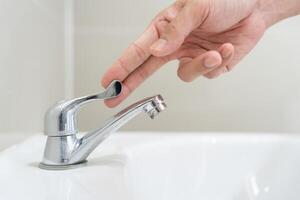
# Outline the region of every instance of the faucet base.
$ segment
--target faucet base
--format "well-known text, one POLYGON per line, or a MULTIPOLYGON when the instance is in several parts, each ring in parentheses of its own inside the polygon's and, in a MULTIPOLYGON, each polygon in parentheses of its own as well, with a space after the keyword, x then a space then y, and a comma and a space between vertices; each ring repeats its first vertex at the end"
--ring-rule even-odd
POLYGON ((39 162, 39 168, 45 170, 64 170, 73 169, 84 166, 87 164, 87 160, 85 160, 79 163, 66 165, 48 165, 41 162, 40 164, 39 162))

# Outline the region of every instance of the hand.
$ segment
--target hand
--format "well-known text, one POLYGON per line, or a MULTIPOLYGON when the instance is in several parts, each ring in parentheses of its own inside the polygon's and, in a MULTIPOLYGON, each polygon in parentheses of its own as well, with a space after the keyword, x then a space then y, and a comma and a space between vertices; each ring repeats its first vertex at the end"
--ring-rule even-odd
MULTIPOLYGON (((105 74, 102 80, 102 86, 107 87, 112 80, 117 79, 123 82, 124 88, 121 95, 117 98, 106 101, 106 105, 113 108, 121 102, 148 77, 166 63, 175 59, 179 60, 178 77, 187 83, 202 75, 208 78, 215 78, 229 71, 246 55, 250 52, 262 36, 268 25, 259 0, 177 0, 174 4, 167 8, 157 15, 142 35, 126 49, 119 59, 111 66, 105 74)), ((263 0, 262 1, 269 2, 269 0, 263 0)))

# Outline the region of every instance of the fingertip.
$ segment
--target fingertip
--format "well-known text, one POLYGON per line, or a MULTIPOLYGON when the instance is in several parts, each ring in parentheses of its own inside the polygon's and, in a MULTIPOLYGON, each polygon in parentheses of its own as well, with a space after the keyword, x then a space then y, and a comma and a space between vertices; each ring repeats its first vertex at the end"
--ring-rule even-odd
POLYGON ((114 72, 116 71, 114 67, 110 67, 105 73, 102 78, 101 81, 101 83, 102 87, 106 88, 111 82, 111 81, 116 79, 119 80, 121 79, 117 78, 120 76, 116 73, 114 72))
POLYGON ((122 102, 129 96, 130 92, 128 88, 124 85, 123 84, 122 90, 120 95, 119 93, 119 96, 110 99, 104 100, 104 103, 107 107, 112 108, 116 107, 117 106, 122 102))
POLYGON ((214 79, 218 78, 221 74, 217 73, 219 74, 215 73, 207 73, 209 74, 204 74, 204 78, 205 77, 208 79, 214 79))
POLYGON ((110 99, 108 99, 104 100, 104 104, 109 108, 113 108, 119 105, 126 97, 123 96, 121 92, 120 96, 110 99))
POLYGON ((104 104, 109 108, 113 108, 117 106, 118 105, 120 104, 116 102, 111 100, 104 100, 104 104))
POLYGON ((126 76, 128 75, 126 70, 121 66, 120 61, 116 61, 104 74, 102 77, 101 81, 100 81, 102 86, 105 88, 114 80, 118 80, 123 81, 126 76))
POLYGON ((200 55, 196 58, 190 59, 181 60, 181 62, 177 71, 178 76, 182 81, 186 82, 190 82, 196 79, 198 76, 203 75, 215 69, 221 65, 222 63, 222 59, 220 54, 218 51, 214 51, 212 50, 200 55))
POLYGON ((218 61, 222 61, 222 57, 220 53, 219 52, 215 50, 210 50, 212 51, 208 52, 208 55, 215 57, 218 61))
POLYGON ((193 76, 189 76, 184 72, 183 68, 179 67, 177 71, 177 75, 179 78, 181 80, 186 83, 190 83, 191 82, 195 80, 193 79, 197 78, 193 76))
POLYGON ((235 53, 234 50, 234 46, 230 43, 226 43, 222 45, 221 45, 219 49, 218 50, 220 53, 222 57, 223 61, 221 65, 213 70, 205 74, 204 76, 209 79, 213 79, 218 77, 223 74, 229 72, 233 67, 233 65, 231 63, 235 53))
POLYGON ((210 68, 214 68, 220 65, 221 65, 222 61, 222 59, 221 54, 217 51, 211 51, 206 54, 206 55, 203 59, 203 63, 205 67, 210 68))
POLYGON ((108 86, 108 82, 106 78, 104 77, 103 76, 100 82, 102 87, 105 88, 108 86))
POLYGON ((221 53, 222 58, 226 59, 232 56, 230 55, 233 55, 234 51, 234 46, 230 43, 226 43, 222 45, 219 49, 220 55, 221 53))
POLYGON ((217 78, 222 75, 228 72, 226 66, 223 66, 225 67, 218 68, 204 75, 205 77, 209 79, 213 79, 217 78))

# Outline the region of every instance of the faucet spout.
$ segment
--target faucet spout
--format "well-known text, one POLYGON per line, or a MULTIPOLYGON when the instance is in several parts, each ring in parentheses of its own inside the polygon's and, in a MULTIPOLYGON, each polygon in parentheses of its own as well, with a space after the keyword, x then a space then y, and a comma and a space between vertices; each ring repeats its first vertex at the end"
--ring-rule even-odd
POLYGON ((163 98, 159 95, 151 97, 142 100, 126 108, 120 112, 115 115, 109 120, 100 128, 87 134, 78 140, 76 147, 72 153, 70 160, 73 163, 77 163, 86 160, 87 158, 93 150, 109 136, 120 128, 136 116, 144 112, 151 118, 153 119, 155 116, 166 108, 166 104, 164 103, 163 98))

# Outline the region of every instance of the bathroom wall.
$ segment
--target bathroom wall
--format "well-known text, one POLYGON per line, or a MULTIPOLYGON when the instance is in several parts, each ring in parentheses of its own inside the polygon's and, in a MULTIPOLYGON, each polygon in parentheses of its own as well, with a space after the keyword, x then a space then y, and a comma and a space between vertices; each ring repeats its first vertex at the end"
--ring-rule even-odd
MULTIPOLYGON (((214 80, 210 80, 203 78, 189 84, 181 82, 176 76, 177 63, 173 62, 165 66, 152 77, 118 108, 112 110, 104 107, 101 102, 86 106, 81 112, 79 117, 82 130, 95 128, 105 119, 122 108, 144 97, 159 93, 163 95, 168 104, 168 109, 155 120, 151 121, 144 116, 139 117, 124 127, 123 130, 152 130, 175 131, 253 131, 300 132, 299 118, 300 114, 300 63, 299 51, 300 17, 287 20, 273 27, 267 32, 262 40, 252 53, 245 58, 232 72, 214 80)), ((114 0, 105 2, 94 0, 86 1, 74 0, 75 26, 75 95, 79 96, 102 90, 100 83, 100 78, 104 72, 117 57, 127 46, 132 41, 139 35, 157 12, 172 2, 171 0, 154 1, 150 0, 132 0, 120 1, 114 0)))
MULTIPOLYGON (((42 131, 44 113, 49 106, 59 99, 83 95, 101 90, 100 78, 104 72, 117 57, 142 31, 156 13, 173 1, 169 0, 153 1, 149 0, 103 1, 92 0, 88 1, 76 0, 42 0, 38 1, 2 0, 0 4, 0 96, 1 100, 0 109, 0 133, 13 132, 29 133, 42 131)), ((300 17, 290 19, 271 28, 253 52, 240 63, 233 72, 214 80, 200 78, 195 82, 188 84, 181 82, 176 76, 176 62, 169 63, 153 76, 146 81, 132 96, 116 109, 108 109, 100 102, 85 106, 79 115, 80 130, 85 130, 97 127, 101 122, 124 107, 142 98, 159 93, 163 95, 168 104, 168 109, 153 121, 142 115, 124 127, 123 130, 201 131, 258 131, 299 132, 300 126, 298 120, 300 113, 300 87, 299 48, 300 17)))
MULTIPOLYGON (((47 108, 56 101, 65 98, 84 95, 102 90, 100 83, 100 78, 104 72, 124 49, 138 36, 156 13, 162 8, 170 4, 171 0, 152 1, 148 0, 103 1, 91 0, 87 1, 77 0, 0 0, 0 137, 0 149, 4 148, 27 137, 32 133, 41 132, 43 128, 43 117, 47 108)), ((79 115, 80 130, 87 130, 98 127, 103 121, 126 106, 144 97, 161 93, 167 102, 169 108, 154 120, 142 115, 125 126, 122 130, 198 131, 233 131, 300 132, 299 118, 300 114, 300 64, 299 50, 300 16, 285 21, 271 28, 256 48, 237 66, 233 72, 214 80, 200 78, 195 82, 188 84, 181 82, 176 76, 177 63, 173 62, 166 65, 160 71, 150 78, 129 98, 120 107, 113 109, 108 109, 101 102, 90 104, 83 108, 79 115)))
POLYGON ((27 133, 40 132, 43 126, 43 116, 46 109, 55 101, 59 99, 64 98, 66 81, 65 77, 65 59, 66 55, 65 50, 65 2, 60 0, 0 0, 0 100, 0 133, 18 132, 22 135, 27 133))

